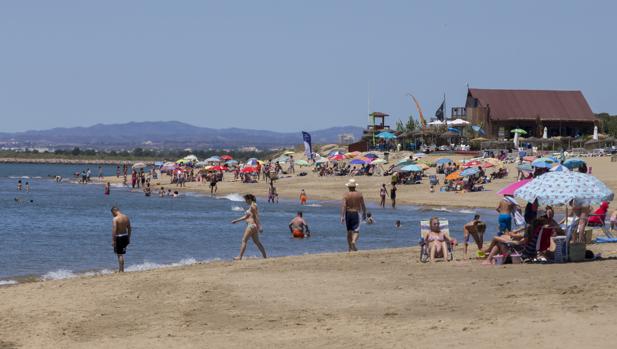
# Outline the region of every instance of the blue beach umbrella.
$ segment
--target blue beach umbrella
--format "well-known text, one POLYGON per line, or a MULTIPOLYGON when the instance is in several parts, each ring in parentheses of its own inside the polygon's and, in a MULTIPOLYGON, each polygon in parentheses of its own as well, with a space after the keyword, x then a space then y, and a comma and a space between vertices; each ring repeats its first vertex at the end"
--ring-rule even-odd
POLYGON ((569 171, 570 171, 567 167, 561 164, 558 165, 553 167, 548 171, 554 172, 569 171))
POLYGON ((531 163, 532 166, 538 168, 550 168, 553 166, 554 162, 554 161, 548 158, 538 158, 531 163))
POLYGON ((577 158, 572 158, 567 160, 562 164, 565 166, 570 169, 578 168, 585 164, 586 164, 584 160, 577 158))
POLYGON ((396 137, 397 136, 392 133, 388 132, 382 132, 378 134, 377 137, 383 139, 395 139, 396 137))
POLYGON ((359 159, 354 159, 350 161, 350 164, 357 165, 363 165, 367 163, 363 160, 359 159))
POLYGON ((533 171, 533 169, 531 165, 527 163, 523 163, 518 165, 517 164, 517 168, 522 171, 531 172, 533 171))
POLYGON ((474 167, 471 167, 464 170, 460 173, 461 176, 466 177, 477 174, 479 171, 478 169, 474 167))
POLYGON ((531 202, 537 199, 540 205, 557 205, 568 204, 571 200, 575 200, 578 205, 585 205, 599 204, 603 201, 612 201, 614 197, 614 193, 602 182, 592 175, 577 172, 567 171, 560 172, 549 172, 536 178, 526 185, 520 188, 515 191, 515 196, 531 202))
POLYGON ((422 170, 422 168, 416 165, 410 164, 412 165, 407 165, 402 167, 400 170, 402 172, 421 172, 422 170))
POLYGON ((450 127, 449 126, 448 131, 456 133, 460 133, 460 130, 456 128, 450 127))
POLYGON ((454 161, 448 158, 440 158, 435 161, 436 164, 438 165, 450 163, 454 163, 454 161))
POLYGON ((479 134, 479 135, 484 136, 486 133, 481 127, 477 125, 473 125, 472 128, 473 130, 479 134))
POLYGON ((373 153, 368 153, 363 156, 369 158, 375 159, 380 157, 379 156, 373 153))

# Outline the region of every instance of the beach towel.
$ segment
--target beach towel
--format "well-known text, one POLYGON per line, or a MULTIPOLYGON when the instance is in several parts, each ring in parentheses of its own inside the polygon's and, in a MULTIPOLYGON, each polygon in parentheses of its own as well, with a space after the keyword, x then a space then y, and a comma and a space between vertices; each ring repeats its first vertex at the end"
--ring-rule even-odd
POLYGON ((595 240, 596 243, 617 243, 617 238, 603 237, 597 237, 595 240))

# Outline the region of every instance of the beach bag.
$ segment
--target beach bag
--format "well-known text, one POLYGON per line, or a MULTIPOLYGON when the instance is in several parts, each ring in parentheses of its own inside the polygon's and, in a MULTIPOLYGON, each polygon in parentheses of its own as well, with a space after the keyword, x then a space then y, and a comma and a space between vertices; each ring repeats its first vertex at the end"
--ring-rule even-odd
POLYGON ((515 210, 513 216, 515 225, 520 226, 524 226, 525 224, 525 220, 522 214, 517 210, 515 210))

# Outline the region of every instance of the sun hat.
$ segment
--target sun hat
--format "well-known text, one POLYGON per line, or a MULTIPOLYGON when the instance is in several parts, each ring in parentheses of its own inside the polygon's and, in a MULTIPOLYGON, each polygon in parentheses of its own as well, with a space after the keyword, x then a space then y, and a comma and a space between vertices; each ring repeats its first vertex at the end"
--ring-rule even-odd
POLYGON ((350 179, 346 184, 347 187, 357 187, 358 185, 358 183, 354 180, 356 179, 350 179))

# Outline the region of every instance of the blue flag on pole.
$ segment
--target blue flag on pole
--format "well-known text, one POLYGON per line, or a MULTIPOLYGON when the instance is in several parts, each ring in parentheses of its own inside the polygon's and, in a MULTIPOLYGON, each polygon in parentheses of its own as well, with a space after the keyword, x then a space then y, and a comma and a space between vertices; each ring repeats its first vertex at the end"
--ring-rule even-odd
POLYGON ((304 131, 302 131, 303 140, 305 148, 305 154, 307 158, 307 159, 312 160, 313 156, 311 155, 313 154, 312 152, 311 135, 308 133, 304 131))

